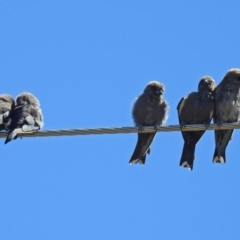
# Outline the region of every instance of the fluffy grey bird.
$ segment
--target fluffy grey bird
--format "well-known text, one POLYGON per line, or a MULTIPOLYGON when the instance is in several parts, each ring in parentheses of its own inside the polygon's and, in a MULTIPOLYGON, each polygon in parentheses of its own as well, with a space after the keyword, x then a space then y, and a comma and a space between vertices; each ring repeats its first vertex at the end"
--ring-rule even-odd
POLYGON ((0 97, 0 131, 5 130, 6 130, 6 128, 5 126, 8 121, 8 118, 11 111, 15 106, 15 102, 12 96, 11 96, 7 94, 1 94, 0 97))
MULTIPOLYGON (((198 91, 190 93, 189 95, 181 99, 177 107, 179 122, 182 127, 186 124, 203 124, 208 125, 211 121, 214 111, 214 102, 213 95, 215 87, 216 87, 215 82, 210 76, 203 76, 199 82, 198 87, 198 91)), ((180 166, 185 167, 192 171, 193 168, 193 164, 195 157, 194 152, 195 154, 195 148, 197 143, 203 135, 205 131, 182 131, 182 135, 184 140, 184 144, 180 161, 180 166)))
POLYGON ((5 144, 12 140, 12 139, 16 139, 19 133, 34 131, 36 131, 42 128, 43 124, 43 116, 40 108, 40 104, 37 98, 30 93, 26 92, 22 92, 16 99, 16 104, 15 108, 11 111, 10 118, 9 122, 6 126, 8 130, 8 134, 6 140, 5 139, 5 144))
MULTIPOLYGON (((231 123, 236 122, 240 120, 239 113, 240 115, 240 71, 239 67, 234 69, 230 69, 226 74, 220 83, 217 87, 215 91, 215 107, 214 122, 220 125, 223 123, 231 123)), ((231 139, 234 130, 215 130, 215 142, 216 146, 213 158, 213 162, 218 163, 226 163, 226 158, 225 151, 228 144, 231 139)))
MULTIPOLYGON (((167 113, 168 107, 167 102, 163 99, 164 89, 165 91, 164 85, 156 81, 150 81, 147 85, 142 94, 138 97, 133 106, 132 115, 135 123, 140 129, 144 126, 155 126, 157 129, 157 126, 161 125, 166 121, 167 117, 167 113)), ((150 145, 152 142, 156 133, 138 133, 138 140, 134 151, 129 163, 130 164, 136 163, 145 164, 146 158, 146 153, 150 154, 150 145)))

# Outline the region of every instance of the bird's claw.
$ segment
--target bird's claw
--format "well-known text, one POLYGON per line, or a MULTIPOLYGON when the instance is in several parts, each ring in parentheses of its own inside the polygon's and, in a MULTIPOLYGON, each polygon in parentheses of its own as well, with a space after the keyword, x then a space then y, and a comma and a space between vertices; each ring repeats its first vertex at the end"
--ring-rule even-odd
POLYGON ((181 122, 180 127, 181 131, 183 128, 186 128, 186 124, 183 122, 181 122))
POLYGON ((203 124, 205 127, 207 131, 207 127, 208 128, 210 124, 208 122, 204 122, 203 124))
POLYGON ((156 124, 155 123, 154 128, 156 131, 159 130, 160 125, 156 124))
POLYGON ((138 130, 141 134, 144 129, 143 125, 139 125, 138 128, 138 130))
POLYGON ((222 122, 217 122, 217 125, 219 129, 220 129, 223 124, 222 122))

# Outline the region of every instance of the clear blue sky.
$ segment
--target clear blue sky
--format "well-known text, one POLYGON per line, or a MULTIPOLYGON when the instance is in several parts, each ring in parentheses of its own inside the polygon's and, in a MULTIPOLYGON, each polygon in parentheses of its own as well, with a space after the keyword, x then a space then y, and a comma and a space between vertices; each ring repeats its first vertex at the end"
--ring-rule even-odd
MULTIPOLYGON (((166 90, 165 97, 170 106, 169 118, 166 124, 178 124, 176 107, 181 97, 197 89, 198 82, 203 75, 211 75, 218 84, 227 70, 233 67, 240 67, 240 1, 234 1, 90 1, 9 1, 0 2, 0 67, 1 93, 9 93, 15 96, 24 91, 30 91, 39 98, 43 110, 45 121, 44 129, 64 129, 73 128, 134 126, 131 116, 131 107, 134 100, 143 90, 146 84, 151 80, 157 80, 165 84, 166 90)), ((212 131, 208 131, 197 146, 194 168, 192 172, 178 166, 182 149, 183 141, 180 133, 158 133, 152 145, 152 151, 145 166, 135 165, 129 167, 128 162, 136 143, 136 134, 101 135, 66 137, 32 138, 16 139, 5 146, 2 138, 0 164, 0 239, 8 240, 97 239, 109 240, 136 239, 140 240, 151 239, 240 239, 239 221, 240 211, 240 161, 239 152, 240 133, 236 130, 227 150, 227 163, 223 165, 211 163, 214 149, 214 136, 212 131)))

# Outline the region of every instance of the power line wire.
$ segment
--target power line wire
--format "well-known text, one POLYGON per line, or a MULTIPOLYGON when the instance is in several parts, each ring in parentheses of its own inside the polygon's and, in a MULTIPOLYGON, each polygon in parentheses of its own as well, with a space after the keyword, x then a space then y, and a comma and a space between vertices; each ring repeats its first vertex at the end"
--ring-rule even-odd
MULTIPOLYGON (((140 133, 161 132, 187 131, 213 130, 239 129, 240 127, 240 122, 235 122, 237 123, 224 123, 220 125, 215 124, 211 124, 207 126, 206 126, 202 124, 197 124, 185 125, 182 129, 180 125, 173 125, 159 126, 158 130, 155 129, 154 126, 149 126, 143 127, 142 131, 137 127, 120 127, 98 128, 94 128, 74 129, 52 130, 45 130, 34 132, 26 132, 18 134, 19 137, 43 137, 60 136, 64 136, 87 135, 104 134, 135 133, 140 133)), ((6 133, 2 132, 4 133, 0 133, 0 138, 6 138, 6 133)))

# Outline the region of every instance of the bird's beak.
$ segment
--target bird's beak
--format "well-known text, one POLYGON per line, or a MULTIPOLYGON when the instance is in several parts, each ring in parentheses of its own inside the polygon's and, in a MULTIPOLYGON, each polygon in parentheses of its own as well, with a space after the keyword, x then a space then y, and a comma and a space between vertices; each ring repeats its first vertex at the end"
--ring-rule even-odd
POLYGON ((158 90, 157 89, 156 94, 161 95, 163 94, 163 90, 158 90))
POLYGON ((204 82, 205 84, 209 85, 209 83, 207 79, 205 79, 204 82))

